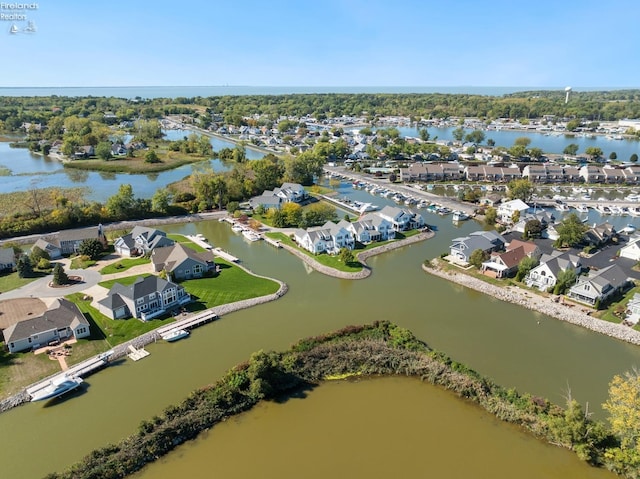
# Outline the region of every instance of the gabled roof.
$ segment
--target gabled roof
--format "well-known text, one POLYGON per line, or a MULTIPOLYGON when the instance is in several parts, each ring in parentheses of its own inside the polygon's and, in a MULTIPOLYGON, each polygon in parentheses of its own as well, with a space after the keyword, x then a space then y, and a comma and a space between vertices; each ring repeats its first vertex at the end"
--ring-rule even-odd
POLYGON ((581 265, 580 259, 578 256, 568 253, 563 253, 559 251, 554 251, 551 255, 543 254, 540 260, 540 265, 546 265, 555 277, 560 273, 558 272, 568 269, 575 269, 581 265))
POLYGON ((601 292, 606 290, 608 285, 614 288, 618 288, 624 285, 629 279, 628 275, 619 266, 615 264, 596 272, 592 275, 590 274, 587 280, 588 281, 601 292))
POLYGON ((12 247, 6 247, 8 248, 4 248, 0 249, 0 264, 11 264, 15 263, 15 258, 14 251, 12 247))
POLYGON ((519 248, 523 248, 524 253, 528 256, 535 252, 539 248, 535 243, 527 241, 522 241, 517 239, 513 239, 509 244, 508 251, 513 250, 519 248))
POLYGON ((164 269, 170 272, 182 264, 185 260, 190 259, 205 265, 214 261, 213 254, 209 251, 199 253, 190 248, 186 247, 179 243, 172 246, 162 247, 154 249, 151 258, 152 264, 163 266, 159 269, 164 269))
POLYGON ((100 239, 102 232, 102 225, 99 226, 69 230, 64 230, 59 232, 56 236, 55 240, 52 241, 53 244, 59 244, 64 241, 80 241, 86 239, 100 239))
POLYGON ((152 275, 145 277, 140 277, 131 285, 126 286, 119 283, 115 283, 107 295, 112 296, 117 294, 135 301, 136 299, 141 298, 155 292, 162 292, 169 288, 177 286, 176 284, 163 279, 157 276, 152 275))
POLYGON ((502 253, 494 253, 493 258, 499 258, 502 263, 509 268, 513 268, 517 266, 523 258, 525 258, 527 255, 523 246, 519 246, 502 253))
POLYGON ((40 316, 24 320, 6 328, 3 332, 6 343, 26 338, 41 332, 69 327, 74 328, 81 324, 88 326, 90 324, 75 304, 63 298, 59 298, 54 301, 49 309, 40 316))
POLYGON ((34 245, 34 247, 38 247, 44 251, 49 252, 53 251, 55 249, 59 249, 59 246, 57 246, 49 241, 42 238, 39 238, 34 245))

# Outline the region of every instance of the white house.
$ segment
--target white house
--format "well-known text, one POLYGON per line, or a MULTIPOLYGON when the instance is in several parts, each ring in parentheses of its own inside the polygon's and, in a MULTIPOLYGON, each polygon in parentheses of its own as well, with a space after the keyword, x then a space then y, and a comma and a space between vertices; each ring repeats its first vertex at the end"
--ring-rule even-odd
POLYGON ((513 215, 517 210, 522 217, 530 208, 526 203, 519 199, 514 199, 500 204, 497 209, 497 214, 499 219, 504 222, 512 222, 513 215))
POLYGON ((635 261, 640 261, 640 237, 636 237, 627 244, 620 249, 620 257, 631 259, 635 261))
POLYGON ((424 219, 420 214, 414 213, 408 210, 392 206, 386 206, 377 213, 381 218, 385 219, 391 223, 395 231, 403 231, 423 227, 425 224, 424 219))
POLYGON ((294 231, 294 239, 299 246, 315 254, 326 252, 331 253, 336 253, 342 248, 354 249, 355 245, 355 240, 354 235, 350 228, 350 224, 346 221, 342 220, 337 224, 329 221, 321 227, 307 230, 298 229, 294 231))
POLYGON ((167 237, 165 232, 157 229, 141 226, 135 226, 130 233, 116 239, 114 243, 114 248, 117 253, 123 256, 132 256, 148 254, 155 248, 171 246, 174 244, 174 241, 167 237))
POLYGON ((368 243, 376 241, 385 241, 395 238, 395 231, 391 222, 377 214, 373 213, 370 213, 365 215, 359 220, 349 224, 349 228, 356 240, 362 243, 368 243))
POLYGON ((579 257, 568 253, 563 253, 555 250, 551 255, 543 254, 540 260, 540 264, 531 270, 525 279, 526 284, 530 287, 534 287, 542 291, 548 290, 556 284, 558 275, 561 271, 571 269, 579 276, 582 269, 582 264, 579 257))

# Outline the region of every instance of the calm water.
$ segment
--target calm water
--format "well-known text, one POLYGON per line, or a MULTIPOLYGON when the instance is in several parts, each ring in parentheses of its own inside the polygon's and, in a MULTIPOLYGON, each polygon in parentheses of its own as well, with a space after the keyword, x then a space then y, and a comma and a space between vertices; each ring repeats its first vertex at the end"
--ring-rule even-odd
MULTIPOLYGON (((568 386, 575 398, 603 417, 600 405, 606 398, 608 383, 612 376, 640 364, 640 349, 493 299, 426 274, 420 268, 421 262, 446 250, 451 238, 477 229, 470 221, 454 230, 449 219, 431 215, 427 220, 439 230, 436 238, 371 259, 374 275, 363 281, 338 280, 306 269, 298 259, 263 242, 251 243, 232 233, 228 225, 215 221, 165 227, 168 232, 189 234, 202 233, 214 244, 241 258, 246 266, 259 273, 276 276, 290 285, 290 292, 278 301, 229 315, 194 332, 188 340, 173 344, 161 343, 147 347, 152 355, 143 361, 111 367, 87 379, 86 392, 53 405, 29 404, 0 415, 0 430, 12 432, 0 436, 0 461, 7 477, 40 477, 53 470, 60 470, 96 447, 113 442, 134 431, 141 420, 159 413, 169 404, 180 401, 193 389, 214 381, 235 364, 245 360, 254 350, 281 350, 303 337, 319 334, 351 324, 387 319, 408 328, 434 348, 441 350, 506 386, 511 386, 561 403, 568 386), (56 440, 63 431, 64 441, 56 440), (42 459, 33 462, 34 455, 42 459)), ((235 460, 246 461, 246 450, 239 446, 235 460)))
POLYGON ((139 479, 200 478, 220 477, 241 479, 255 477, 266 479, 352 477, 368 478, 417 477, 497 479, 518 477, 522 479, 614 478, 614 474, 592 468, 579 461, 573 453, 541 443, 515 427, 505 425, 475 406, 456 399, 452 394, 414 379, 402 378, 384 378, 345 383, 332 382, 316 388, 303 399, 290 399, 283 403, 269 402, 215 427, 200 438, 180 448, 135 476, 139 479), (246 460, 239 460, 239 455, 244 453, 246 460))
MULTIPOLYGON (((486 87, 464 86, 453 87, 449 86, 423 86, 405 87, 389 86, 371 87, 293 86, 278 87, 268 86, 128 86, 126 87, 48 87, 0 88, 0 96, 48 96, 52 95, 65 96, 88 96, 133 98, 137 97, 146 98, 206 97, 212 96, 239 95, 272 95, 295 94, 328 93, 440 93, 450 94, 471 94, 497 96, 520 91, 545 90, 551 90, 564 91, 564 87, 486 87)), ((577 87, 573 91, 589 91, 618 90, 622 88, 611 88, 577 87)))

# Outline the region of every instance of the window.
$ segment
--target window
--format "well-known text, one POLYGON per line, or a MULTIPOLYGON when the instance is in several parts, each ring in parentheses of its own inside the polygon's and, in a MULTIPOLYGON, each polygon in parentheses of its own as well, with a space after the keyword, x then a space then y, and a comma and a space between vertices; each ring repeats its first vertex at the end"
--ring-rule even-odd
POLYGON ((136 304, 138 304, 139 305, 144 303, 144 298, 139 298, 136 300, 136 304))

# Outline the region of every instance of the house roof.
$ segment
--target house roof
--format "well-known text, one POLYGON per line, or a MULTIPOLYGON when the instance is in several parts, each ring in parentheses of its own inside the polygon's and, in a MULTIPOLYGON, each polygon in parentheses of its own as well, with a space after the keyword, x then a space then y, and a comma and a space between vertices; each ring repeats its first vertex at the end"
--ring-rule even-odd
POLYGON ((75 304, 63 298, 55 300, 49 309, 40 316, 21 321, 7 328, 3 332, 6 344, 7 343, 29 337, 40 332, 69 327, 74 328, 80 325, 84 325, 89 326, 89 322, 80 311, 75 304))
POLYGON ((154 292, 161 292, 173 286, 177 286, 176 284, 163 279, 157 276, 152 275, 145 277, 139 277, 133 284, 126 286, 119 283, 115 283, 107 295, 112 296, 117 294, 135 301, 136 299, 141 298, 154 292))
POLYGON ((12 247, 6 247, 8 248, 4 248, 0 249, 0 264, 12 264, 15 262, 15 258, 14 251, 12 247))
POLYGON ((540 265, 546 265, 556 278, 560 271, 568 269, 576 269, 581 263, 579 257, 569 253, 563 253, 555 250, 551 255, 543 254, 540 260, 540 265))
POLYGON ((535 252, 539 248, 535 243, 527 241, 522 241, 517 239, 513 239, 509 244, 508 251, 518 248, 523 248, 524 254, 528 256, 535 252))
POLYGON ((58 244, 64 241, 78 241, 95 238, 98 239, 101 237, 102 230, 102 226, 100 224, 99 226, 77 229, 60 231, 56 236, 56 241, 52 242, 55 246, 57 240, 58 244))
POLYGON ((515 267, 519 264, 521 260, 527 256, 527 255, 523 246, 519 246, 515 248, 502 253, 492 255, 493 258, 499 258, 504 265, 510 269, 515 267))
POLYGON ((186 247, 179 243, 170 246, 157 248, 152 251, 151 260, 154 265, 160 266, 160 269, 164 269, 170 272, 175 269, 188 259, 201 263, 205 266, 214 261, 213 254, 209 251, 199 253, 190 248, 186 247))

